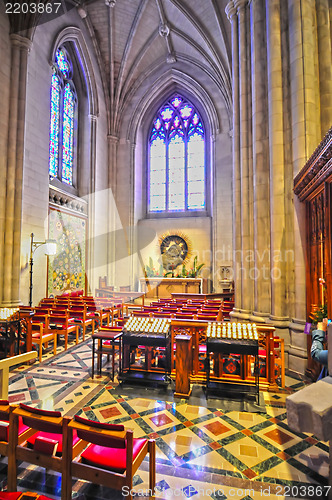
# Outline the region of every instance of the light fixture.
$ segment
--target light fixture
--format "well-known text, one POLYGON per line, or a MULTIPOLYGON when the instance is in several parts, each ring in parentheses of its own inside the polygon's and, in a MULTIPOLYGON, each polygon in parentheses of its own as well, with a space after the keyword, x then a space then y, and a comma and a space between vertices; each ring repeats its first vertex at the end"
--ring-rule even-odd
POLYGON ((56 255, 56 240, 52 239, 48 239, 42 242, 34 242, 34 233, 31 233, 30 238, 30 271, 29 294, 29 306, 32 307, 32 300, 33 278, 33 255, 35 251, 38 248, 43 245, 46 245, 45 251, 45 255, 56 255))

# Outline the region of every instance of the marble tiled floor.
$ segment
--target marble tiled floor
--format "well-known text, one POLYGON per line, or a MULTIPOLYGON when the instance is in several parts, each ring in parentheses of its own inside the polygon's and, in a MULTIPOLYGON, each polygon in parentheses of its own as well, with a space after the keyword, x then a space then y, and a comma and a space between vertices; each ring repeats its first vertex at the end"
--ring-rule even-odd
MULTIPOLYGON (((319 442, 314 436, 295 433, 288 428, 285 404, 287 394, 302 387, 302 382, 286 377, 288 391, 276 393, 263 393, 265 405, 264 411, 257 412, 237 411, 231 408, 212 406, 210 400, 198 406, 189 401, 164 397, 160 399, 153 396, 153 390, 127 391, 116 382, 112 383, 104 369, 102 376, 91 379, 91 340, 76 346, 72 344, 66 352, 62 351, 55 357, 45 353, 41 364, 19 366, 10 375, 9 402, 25 402, 44 408, 55 409, 69 415, 79 414, 97 420, 124 424, 134 430, 135 437, 153 436, 157 445, 157 499, 178 498, 249 499, 267 497, 271 500, 296 496, 296 490, 302 498, 315 498, 312 492, 323 492, 318 497, 323 498, 328 486, 328 443, 319 442), (310 485, 317 490, 309 490, 310 485)), ((21 464, 18 485, 21 490, 41 491, 53 498, 60 498, 61 477, 56 473, 46 472, 28 464, 21 464)), ((73 497, 80 500, 97 500, 125 498, 118 492, 77 480, 73 485, 73 497)), ((135 478, 135 490, 138 498, 148 498, 148 463, 144 461, 135 478)), ((6 489, 6 458, 0 464, 0 477, 2 488, 6 489)))

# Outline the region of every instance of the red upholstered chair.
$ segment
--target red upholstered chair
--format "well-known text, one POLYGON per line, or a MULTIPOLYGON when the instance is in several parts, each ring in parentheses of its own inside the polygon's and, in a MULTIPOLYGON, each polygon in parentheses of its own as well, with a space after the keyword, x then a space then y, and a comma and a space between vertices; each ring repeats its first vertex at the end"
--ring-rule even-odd
POLYGON ((22 494, 22 492, 0 492, 0 500, 18 500, 19 498, 22 494))
MULTIPOLYGON (((80 455, 73 459, 70 469, 70 477, 82 479, 120 491, 125 486, 129 488, 127 498, 132 499, 130 492, 133 486, 133 477, 145 457, 149 452, 149 488, 153 491, 155 487, 155 441, 146 439, 134 439, 132 430, 125 430, 124 426, 98 422, 75 416, 68 426, 69 440, 71 439, 71 432, 76 431, 79 438, 88 446, 80 455)), ((70 480, 66 483, 68 488, 72 485, 70 480)))
POLYGON ((28 498, 32 500, 32 499, 41 500, 53 500, 49 498, 51 497, 47 497, 43 495, 39 495, 35 494, 33 495, 29 492, 25 494, 24 493, 24 492, 19 491, 21 492, 0 492, 0 500, 21 500, 28 498))
POLYGON ((82 326, 83 332, 83 341, 85 340, 85 336, 87 329, 88 326, 91 326, 92 335, 94 333, 95 323, 95 318, 90 315, 87 314, 87 309, 85 304, 81 305, 74 304, 76 305, 71 305, 68 310, 69 311, 69 315, 70 317, 80 321, 82 326))
MULTIPOLYGON (((0 400, 0 455, 4 456, 8 456, 9 452, 9 428, 10 412, 15 408, 12 406, 10 406, 8 400, 0 400)), ((18 442, 20 443, 26 440, 31 434, 29 427, 23 424, 22 419, 19 419, 18 426, 18 442)))
POLYGON ((175 318, 178 319, 186 319, 193 320, 195 317, 195 312, 194 314, 192 313, 177 312, 175 315, 175 318))
POLYGON ((206 313, 198 312, 197 317, 198 320, 211 321, 215 321, 217 320, 217 316, 216 314, 206 313))
POLYGON ((36 312, 36 314, 26 319, 27 329, 27 334, 31 339, 32 344, 38 345, 39 351, 39 362, 43 361, 42 360, 42 349, 44 344, 48 345, 49 342, 53 341, 53 354, 56 355, 57 351, 57 337, 56 333, 49 328, 49 315, 47 314, 36 312))
POLYGON ((51 310, 49 320, 50 318, 50 329, 54 331, 58 335, 63 335, 65 340, 65 350, 67 350, 68 342, 68 333, 74 333, 76 337, 76 344, 78 344, 79 334, 79 323, 75 322, 74 318, 70 319, 67 312, 63 314, 63 311, 59 312, 55 310, 51 310))
POLYGON ((69 478, 69 474, 68 465, 71 459, 71 453, 77 453, 80 446, 80 441, 76 433, 70 433, 70 443, 68 440, 68 424, 70 420, 68 417, 62 417, 60 412, 37 409, 21 403, 20 406, 15 406, 10 413, 9 450, 8 459, 8 490, 12 491, 16 491, 17 487, 17 461, 23 461, 62 473, 62 500, 69 500, 71 495, 66 497, 65 495, 71 485, 67 485, 69 478), (20 420, 29 429, 30 437, 26 440, 20 443, 19 436, 19 424, 20 420))

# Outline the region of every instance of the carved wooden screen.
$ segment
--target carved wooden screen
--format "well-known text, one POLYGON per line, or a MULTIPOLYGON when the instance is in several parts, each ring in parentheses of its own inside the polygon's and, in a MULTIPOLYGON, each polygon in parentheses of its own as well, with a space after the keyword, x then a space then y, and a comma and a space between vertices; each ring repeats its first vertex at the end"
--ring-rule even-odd
MULTIPOLYGON (((332 161, 332 127, 294 180, 294 191, 300 200, 306 204, 306 231, 307 235, 306 252, 306 286, 307 308, 307 320, 310 321, 311 314, 321 306, 326 304, 328 317, 332 319, 332 305, 331 266, 331 237, 332 161)), ((312 360, 310 355, 311 337, 308 334, 308 362, 306 374, 314 380, 319 372, 319 365, 312 360)))
POLYGON ((307 219, 308 223, 307 228, 307 252, 308 256, 307 277, 307 312, 308 316, 320 307, 327 303, 327 285, 330 275, 328 266, 329 262, 330 245, 329 224, 329 198, 330 184, 325 184, 320 192, 313 198, 307 202, 307 219))

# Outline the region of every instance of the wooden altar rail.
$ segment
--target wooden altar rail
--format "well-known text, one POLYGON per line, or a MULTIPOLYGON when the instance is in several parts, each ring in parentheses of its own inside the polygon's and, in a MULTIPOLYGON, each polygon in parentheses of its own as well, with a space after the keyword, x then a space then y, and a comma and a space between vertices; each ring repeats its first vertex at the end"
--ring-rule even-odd
POLYGON ((127 291, 115 291, 111 289, 103 288, 96 288, 95 291, 96 297, 103 298, 101 297, 110 298, 121 299, 124 303, 133 301, 136 299, 141 299, 141 305, 143 308, 144 304, 145 295, 143 292, 127 291))
MULTIPOLYGON (((171 327, 172 345, 174 345, 176 335, 183 334, 190 336, 192 340, 191 345, 192 368, 190 378, 190 383, 205 382, 206 378, 206 374, 205 370, 200 370, 199 363, 199 344, 205 344, 206 334, 206 329, 209 322, 202 320, 187 320, 171 319, 171 327)), ((266 351, 266 377, 260 376, 260 387, 264 390, 275 390, 279 387, 276 382, 275 375, 274 327, 269 326, 263 325, 256 325, 259 336, 259 347, 266 351)), ((171 354, 172 370, 172 377, 175 378, 176 374, 176 369, 174 366, 175 353, 172 348, 171 354)), ((229 375, 226 377, 228 381, 237 381, 236 377, 229 375)), ((249 375, 248 378, 254 378, 249 375)), ((249 367, 247 363, 246 369, 249 367)))
POLYGON ((172 299, 182 299, 193 300, 197 299, 212 300, 216 299, 229 300, 233 300, 234 296, 234 291, 229 291, 231 292, 226 292, 204 293, 171 293, 172 299))
POLYGON ((178 278, 149 277, 145 278, 140 278, 140 288, 147 298, 157 300, 160 298, 171 298, 171 294, 178 292, 185 295, 190 294, 207 293, 208 286, 208 282, 206 278, 178 278))

